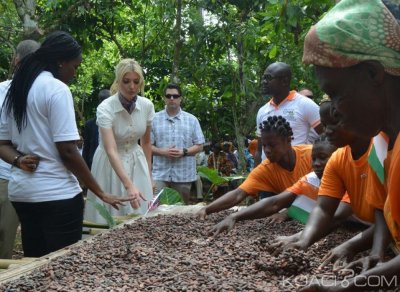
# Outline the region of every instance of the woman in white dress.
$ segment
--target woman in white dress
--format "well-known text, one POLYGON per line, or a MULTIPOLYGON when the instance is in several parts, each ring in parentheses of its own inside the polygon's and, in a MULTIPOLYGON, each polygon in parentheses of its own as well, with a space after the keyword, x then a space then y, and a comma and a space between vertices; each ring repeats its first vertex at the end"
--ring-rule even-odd
MULTIPOLYGON (((116 195, 140 198, 116 210, 106 207, 113 216, 124 216, 130 214, 144 214, 153 196, 151 172, 151 144, 150 140, 151 126, 154 115, 154 106, 150 100, 137 94, 144 91, 144 80, 141 66, 133 59, 123 59, 116 67, 116 76, 111 89, 112 96, 102 102, 97 109, 97 123, 99 127, 99 145, 94 155, 92 167, 92 173, 103 189, 116 195)), ((87 201, 85 211, 85 219, 97 223, 105 223, 105 221, 91 203, 87 201)), ((97 200, 90 190, 87 197, 97 200)))

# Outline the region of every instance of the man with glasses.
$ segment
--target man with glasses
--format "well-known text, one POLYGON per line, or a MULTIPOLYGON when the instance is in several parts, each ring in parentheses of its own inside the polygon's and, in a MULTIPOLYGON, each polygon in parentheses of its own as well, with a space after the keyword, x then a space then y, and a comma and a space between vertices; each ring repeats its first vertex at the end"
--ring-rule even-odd
POLYGON ((156 194, 164 187, 173 188, 181 194, 185 204, 191 204, 190 191, 192 182, 196 181, 196 160, 195 155, 203 149, 203 144, 205 141, 198 119, 193 115, 181 110, 182 94, 180 87, 175 84, 168 84, 165 90, 164 101, 166 105, 164 110, 157 112, 153 121, 151 137, 153 156, 153 168, 152 173, 156 186, 156 194))
POLYGON ((320 122, 319 107, 314 101, 294 91, 290 91, 290 85, 292 72, 288 64, 281 62, 275 62, 267 67, 262 77, 261 90, 263 96, 270 98, 268 102, 259 109, 256 120, 257 126, 258 148, 255 157, 255 166, 265 159, 265 155, 262 150, 260 139, 261 134, 258 126, 270 116, 277 115, 283 116, 290 124, 293 131, 293 138, 292 145, 305 144, 309 144, 309 136, 313 129, 319 134, 324 130, 320 122))

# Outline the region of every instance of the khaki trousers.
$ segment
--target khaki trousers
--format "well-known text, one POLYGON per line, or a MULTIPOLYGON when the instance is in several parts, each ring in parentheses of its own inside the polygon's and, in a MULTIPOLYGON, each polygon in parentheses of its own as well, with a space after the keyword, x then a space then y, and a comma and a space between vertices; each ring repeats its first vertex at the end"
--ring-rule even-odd
POLYGON ((0 178, 0 259, 10 259, 12 256, 16 234, 17 226, 18 228, 19 222, 18 217, 14 208, 8 198, 8 180, 0 178))

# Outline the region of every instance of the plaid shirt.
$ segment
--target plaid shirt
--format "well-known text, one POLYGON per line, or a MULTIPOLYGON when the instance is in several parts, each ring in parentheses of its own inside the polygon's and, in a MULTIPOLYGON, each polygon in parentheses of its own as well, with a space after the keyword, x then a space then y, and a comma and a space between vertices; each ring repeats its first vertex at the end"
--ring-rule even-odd
MULTIPOLYGON (((194 145, 203 144, 205 141, 198 119, 193 115, 182 110, 174 117, 170 117, 165 110, 156 113, 152 125, 151 140, 152 144, 158 148, 168 148, 174 145, 177 149, 188 148, 194 145)), ((173 159, 161 156, 153 156, 153 167, 152 174, 154 180, 174 182, 190 182, 196 180, 196 160, 195 156, 187 156, 173 159)))

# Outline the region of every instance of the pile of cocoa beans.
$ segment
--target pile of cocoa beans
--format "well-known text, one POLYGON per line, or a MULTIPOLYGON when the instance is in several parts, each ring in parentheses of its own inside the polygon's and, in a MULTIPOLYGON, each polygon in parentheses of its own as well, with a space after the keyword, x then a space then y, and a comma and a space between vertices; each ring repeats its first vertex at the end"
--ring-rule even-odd
POLYGON ((277 236, 295 234, 305 226, 293 221, 276 224, 268 223, 265 219, 238 222, 232 232, 209 237, 209 230, 229 213, 227 211, 209 216, 204 222, 191 215, 163 215, 139 220, 96 236, 70 249, 68 253, 50 261, 45 265, 17 279, 0 285, 0 291, 294 291, 307 282, 307 277, 330 274, 333 266, 329 265, 321 271, 316 271, 322 259, 330 249, 356 234, 359 230, 358 226, 343 226, 329 236, 315 244, 307 251, 285 251, 275 254, 270 245, 277 236))

